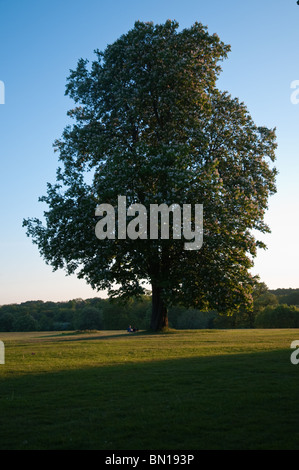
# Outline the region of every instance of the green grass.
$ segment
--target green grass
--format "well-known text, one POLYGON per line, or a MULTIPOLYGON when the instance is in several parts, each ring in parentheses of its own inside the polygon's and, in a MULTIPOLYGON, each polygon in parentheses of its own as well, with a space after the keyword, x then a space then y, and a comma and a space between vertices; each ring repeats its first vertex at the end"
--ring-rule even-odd
POLYGON ((5 343, 5 364, 0 366, 0 450, 71 450, 126 450, 279 449, 299 450, 299 399, 299 367, 290 363, 291 342, 299 338, 298 330, 199 330, 170 332, 162 334, 139 333, 132 335, 122 332, 104 331, 81 335, 44 333, 0 333, 0 339, 5 343))

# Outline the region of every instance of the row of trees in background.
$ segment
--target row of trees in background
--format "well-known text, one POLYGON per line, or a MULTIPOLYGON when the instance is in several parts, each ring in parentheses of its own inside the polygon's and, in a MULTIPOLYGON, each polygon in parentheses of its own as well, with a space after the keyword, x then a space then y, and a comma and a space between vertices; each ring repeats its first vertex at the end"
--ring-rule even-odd
MULTIPOLYGON (((151 295, 145 295, 140 299, 132 299, 126 304, 106 299, 94 298, 84 300, 76 299, 65 302, 30 301, 18 304, 0 306, 0 332, 19 331, 44 331, 120 329, 126 329, 129 324, 140 329, 149 329, 151 314, 151 295)), ((172 307, 169 312, 169 326, 176 329, 235 328, 299 328, 299 289, 285 289, 269 290, 262 282, 257 289, 254 296, 254 308, 251 312, 244 310, 232 316, 227 316, 214 311, 205 312, 194 309, 187 309, 182 306, 172 307)))

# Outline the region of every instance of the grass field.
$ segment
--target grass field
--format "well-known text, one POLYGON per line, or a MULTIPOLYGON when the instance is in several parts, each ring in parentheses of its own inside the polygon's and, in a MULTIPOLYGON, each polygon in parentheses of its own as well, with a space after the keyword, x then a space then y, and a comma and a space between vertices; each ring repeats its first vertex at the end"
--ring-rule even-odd
POLYGON ((282 449, 299 450, 299 367, 290 363, 291 342, 299 339, 298 330, 198 330, 152 334, 140 332, 132 335, 121 331, 102 331, 83 334, 51 333, 0 333, 0 339, 5 343, 5 364, 0 366, 0 450, 71 450, 141 450, 282 449))

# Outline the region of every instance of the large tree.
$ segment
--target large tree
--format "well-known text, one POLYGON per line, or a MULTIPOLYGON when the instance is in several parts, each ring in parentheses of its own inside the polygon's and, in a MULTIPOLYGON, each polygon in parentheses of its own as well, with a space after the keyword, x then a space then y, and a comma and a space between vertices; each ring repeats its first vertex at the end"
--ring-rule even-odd
POLYGON ((255 124, 244 104, 217 89, 216 84, 221 68, 219 64, 227 55, 230 49, 216 34, 210 35, 206 27, 198 23, 180 32, 178 22, 168 20, 163 24, 136 22, 134 28, 106 48, 104 52, 95 51, 95 60, 90 64, 82 58, 68 78, 66 92, 77 106, 68 113, 76 122, 64 130, 62 138, 54 143, 61 163, 57 171, 57 182, 48 186, 47 195, 39 198, 49 206, 43 222, 35 218, 24 220, 28 236, 32 237, 44 259, 55 268, 85 279, 95 290, 108 289, 110 296, 128 297, 141 295, 149 282, 152 288, 152 329, 158 330, 168 325, 167 310, 170 305, 181 303, 186 306, 230 312, 252 305, 252 292, 256 279, 249 273, 258 247, 264 245, 252 234, 271 231, 263 221, 269 196, 275 192, 275 131, 255 124), (138 237, 140 227, 135 223, 136 237, 118 237, 118 196, 126 196, 127 206, 137 202, 147 208, 152 204, 203 205, 204 234, 202 248, 186 251, 184 238, 173 237, 171 217, 169 239, 138 237), (95 215, 95 207, 103 202, 115 208, 116 237, 99 240, 95 235, 95 225, 100 218, 95 215))

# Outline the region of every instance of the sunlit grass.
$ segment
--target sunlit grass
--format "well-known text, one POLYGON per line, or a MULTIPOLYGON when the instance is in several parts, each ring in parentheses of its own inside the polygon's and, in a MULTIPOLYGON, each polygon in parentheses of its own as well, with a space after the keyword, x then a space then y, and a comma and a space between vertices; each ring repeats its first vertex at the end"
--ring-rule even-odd
POLYGON ((150 334, 143 332, 131 335, 123 332, 92 332, 88 334, 12 333, 1 333, 0 338, 5 343, 6 363, 0 366, 0 424, 1 432, 0 449, 104 449, 121 450, 134 449, 157 450, 186 449, 299 449, 299 435, 297 427, 299 415, 298 393, 299 367, 290 363, 291 342, 299 338, 296 330, 199 330, 195 331, 173 331, 163 334, 150 334))

